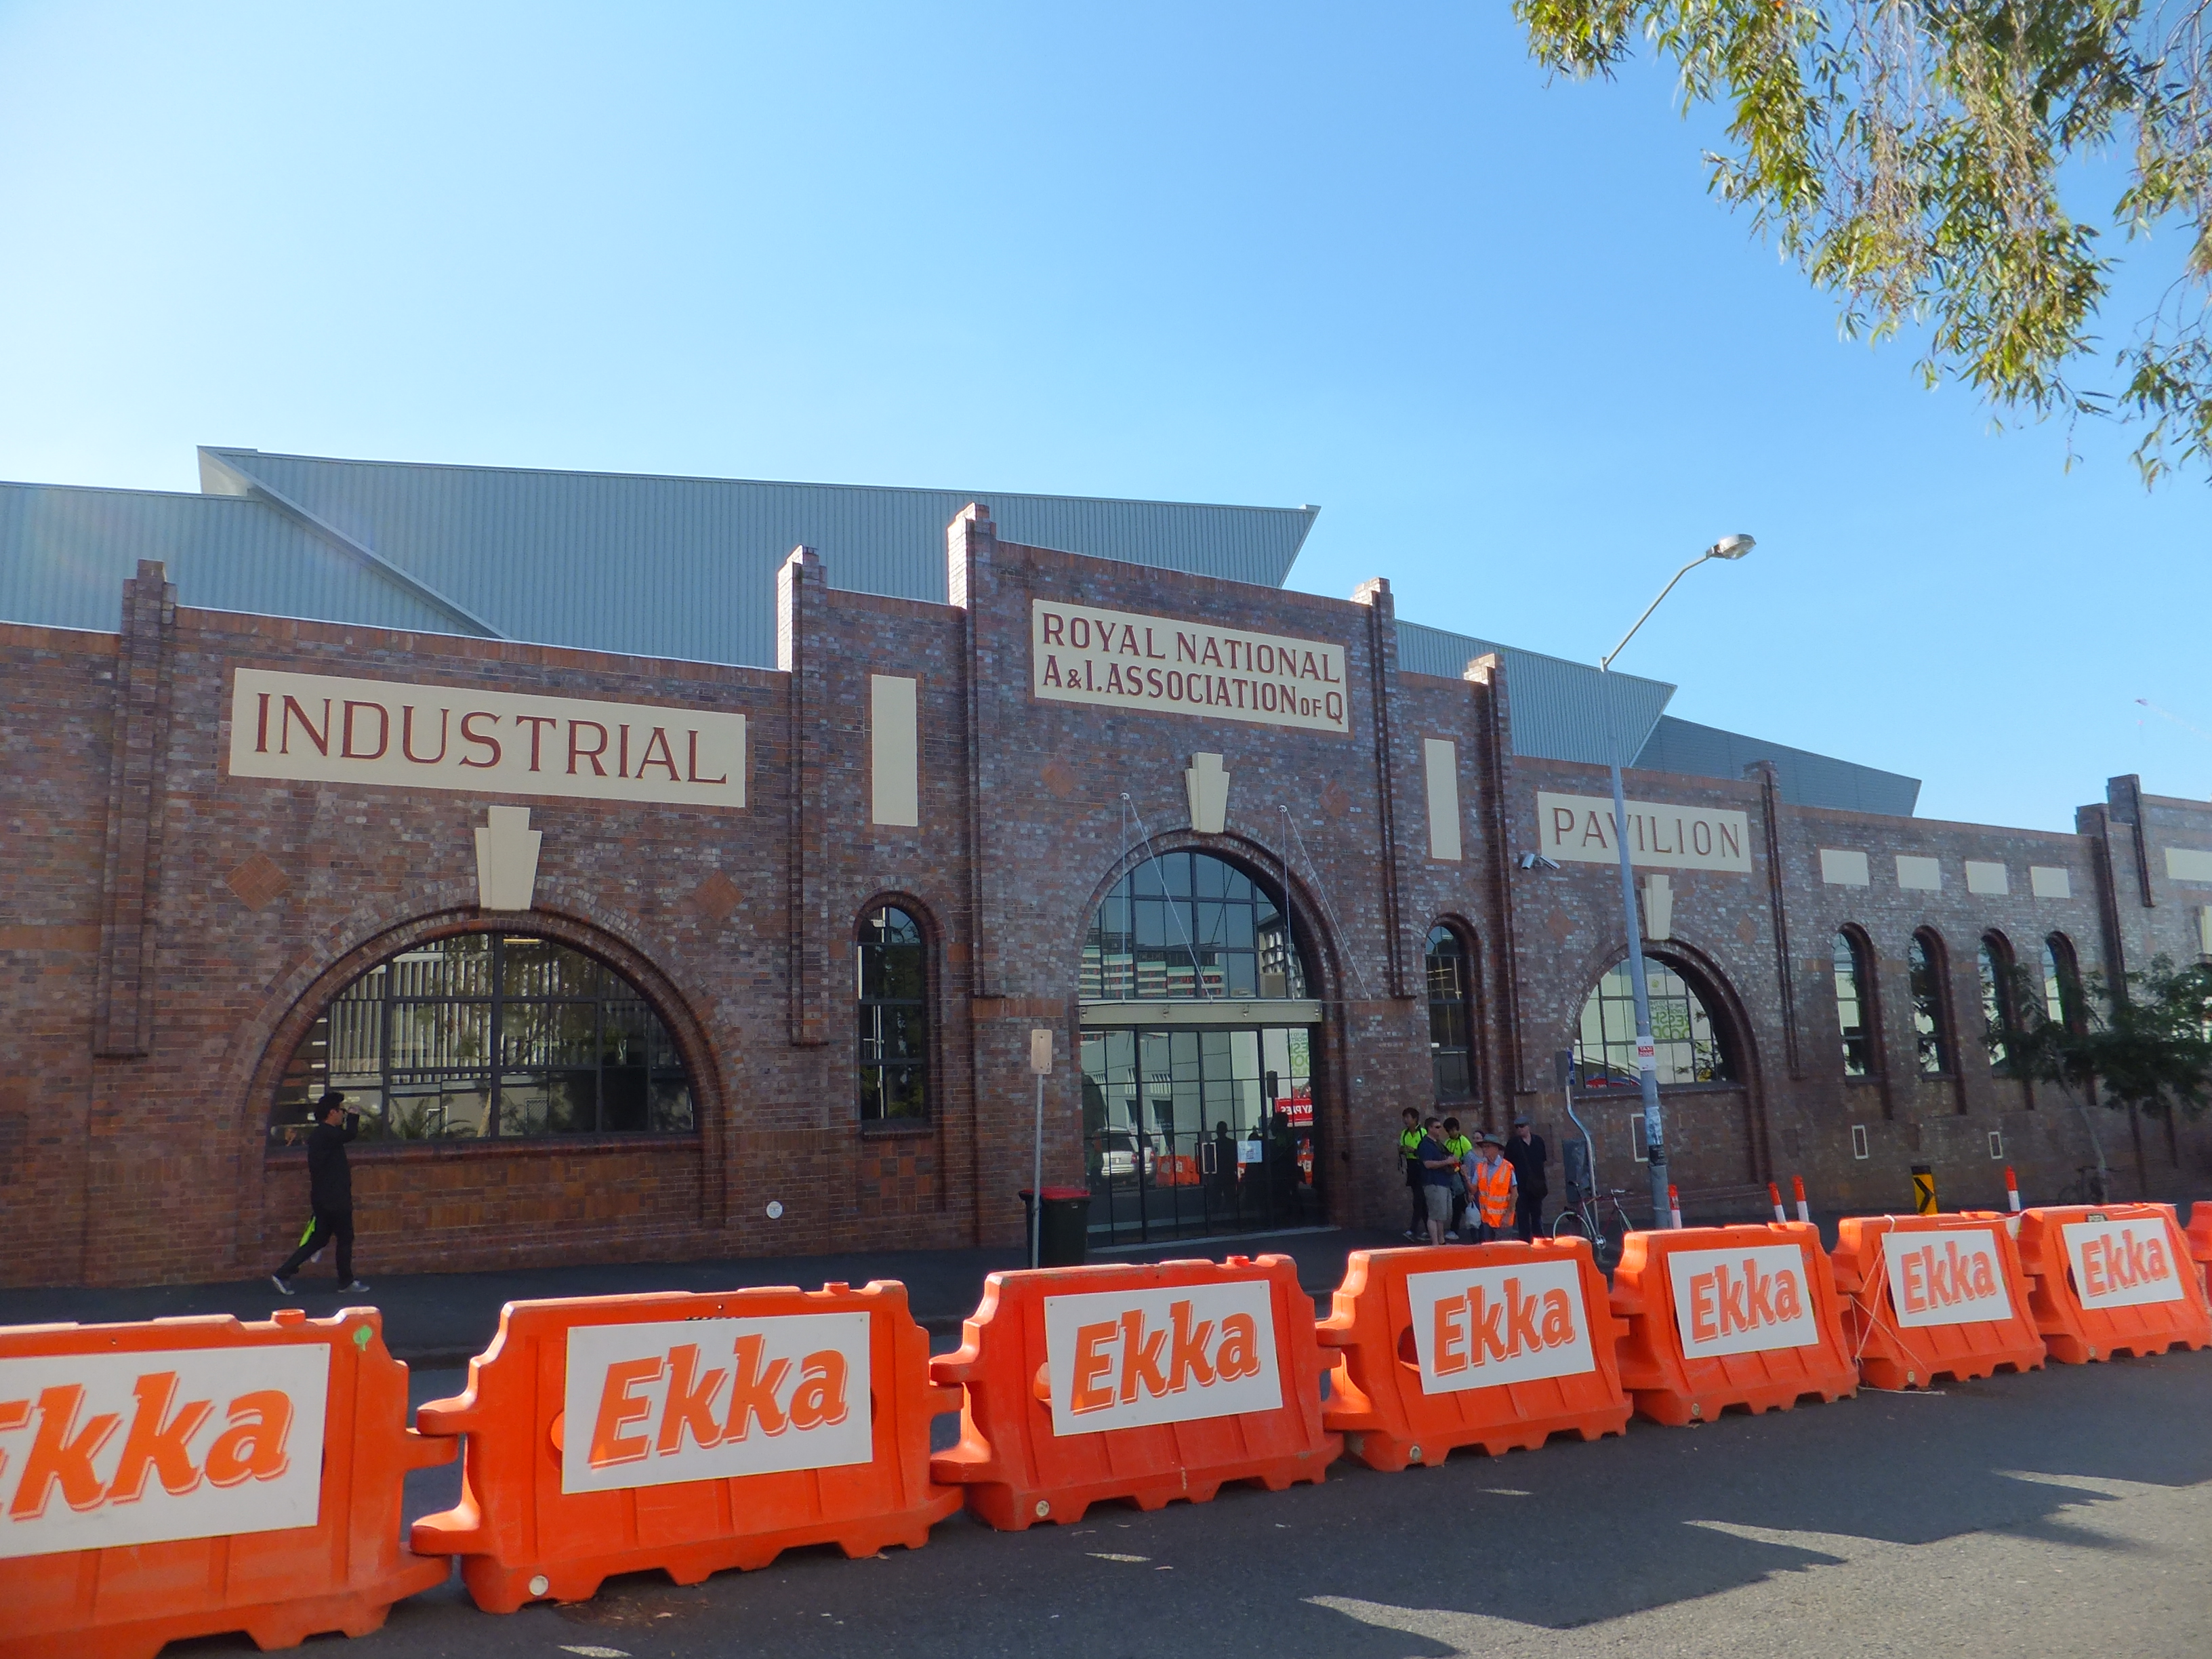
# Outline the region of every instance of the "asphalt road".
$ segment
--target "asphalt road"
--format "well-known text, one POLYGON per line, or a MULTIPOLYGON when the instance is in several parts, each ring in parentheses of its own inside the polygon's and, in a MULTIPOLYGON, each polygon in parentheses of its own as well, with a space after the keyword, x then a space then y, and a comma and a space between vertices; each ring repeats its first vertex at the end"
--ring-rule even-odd
MULTIPOLYGON (((1278 1494, 1231 1488, 1210 1505, 1176 1505, 1154 1514, 1101 1505, 1081 1525, 1002 1537, 956 1516, 923 1549, 849 1562, 831 1549, 794 1553, 769 1569, 678 1589, 655 1574, 611 1581, 592 1602, 496 1618, 475 1613, 456 1583, 395 1607, 385 1632, 343 1647, 347 1658, 508 1656, 995 1656, 1056 1652, 1153 1659, 1178 1655, 1372 1659, 1455 1654, 1792 1655, 2203 1655, 2212 1650, 2212 1352, 1996 1377, 1929 1394, 1882 1395, 1686 1430, 1633 1425, 1626 1438, 1490 1457, 1462 1452, 1442 1468, 1386 1476, 1340 1463, 1327 1485, 1278 1494)), ((450 1502, 456 1472, 420 1471, 409 1492, 410 1516, 450 1502)), ((455 1389, 459 1372, 417 1376, 418 1399, 455 1389)), ((241 1639, 192 1643, 194 1655, 252 1651, 241 1639)))

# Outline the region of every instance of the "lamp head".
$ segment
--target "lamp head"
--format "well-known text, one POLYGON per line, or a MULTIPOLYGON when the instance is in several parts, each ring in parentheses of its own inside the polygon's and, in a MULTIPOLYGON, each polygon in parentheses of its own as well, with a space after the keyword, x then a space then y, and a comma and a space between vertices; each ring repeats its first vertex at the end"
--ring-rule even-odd
POLYGON ((1752 551, 1756 544, 1754 538, 1749 535, 1738 533, 1723 537, 1708 550, 1705 556, 1731 561, 1741 558, 1752 551))

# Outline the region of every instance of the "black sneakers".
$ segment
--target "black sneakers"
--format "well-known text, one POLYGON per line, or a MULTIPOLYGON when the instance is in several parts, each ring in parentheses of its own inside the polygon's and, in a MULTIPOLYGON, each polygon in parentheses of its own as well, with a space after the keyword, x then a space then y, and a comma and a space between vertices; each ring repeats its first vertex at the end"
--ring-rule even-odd
POLYGON ((343 1294, 362 1292, 367 1292, 370 1288, 369 1285, 357 1279, 338 1287, 339 1293, 343 1294))

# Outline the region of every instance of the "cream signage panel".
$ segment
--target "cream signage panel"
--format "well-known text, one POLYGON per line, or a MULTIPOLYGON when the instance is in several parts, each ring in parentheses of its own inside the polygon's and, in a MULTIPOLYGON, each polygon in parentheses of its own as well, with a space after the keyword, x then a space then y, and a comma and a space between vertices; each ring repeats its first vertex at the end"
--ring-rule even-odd
POLYGON ((1032 692, 1037 699, 1181 714, 1324 732, 1348 732, 1346 651, 1340 646, 1281 635, 1251 633, 1171 618, 1036 599, 1032 604, 1032 692))
POLYGON ((240 668, 230 705, 229 774, 235 776, 735 808, 745 805, 745 718, 738 714, 240 668))
MULTIPOLYGON (((1632 865, 1746 873, 1750 872, 1748 817, 1741 811, 1631 800, 1626 801, 1628 842, 1632 865)), ((1538 793, 1537 804, 1541 852, 1556 860, 1613 864, 1618 862, 1613 801, 1608 798, 1538 793)))

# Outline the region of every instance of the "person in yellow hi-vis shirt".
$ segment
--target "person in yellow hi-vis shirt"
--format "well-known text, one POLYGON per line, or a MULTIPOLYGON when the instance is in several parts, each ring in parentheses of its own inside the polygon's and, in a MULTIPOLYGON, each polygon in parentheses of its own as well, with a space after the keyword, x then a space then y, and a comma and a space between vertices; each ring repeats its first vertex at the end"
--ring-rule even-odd
POLYGON ((1419 1148, 1424 1137, 1418 1109, 1407 1107, 1401 1114, 1401 1129, 1397 1139, 1397 1150, 1404 1171, 1411 1204, 1408 1224, 1404 1235, 1407 1241, 1418 1242, 1425 1237, 1426 1212, 1422 1169, 1419 1160, 1419 1148))

